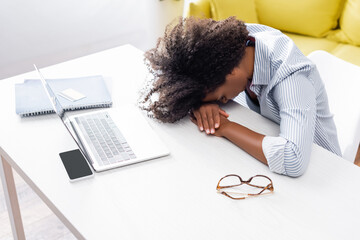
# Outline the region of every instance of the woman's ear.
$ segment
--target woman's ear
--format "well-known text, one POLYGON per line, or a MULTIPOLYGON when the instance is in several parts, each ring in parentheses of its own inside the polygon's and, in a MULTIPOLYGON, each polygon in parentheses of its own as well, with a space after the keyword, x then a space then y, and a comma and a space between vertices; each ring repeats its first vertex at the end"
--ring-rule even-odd
POLYGON ((233 69, 230 74, 231 75, 235 75, 237 73, 238 67, 237 67, 233 68, 233 69))

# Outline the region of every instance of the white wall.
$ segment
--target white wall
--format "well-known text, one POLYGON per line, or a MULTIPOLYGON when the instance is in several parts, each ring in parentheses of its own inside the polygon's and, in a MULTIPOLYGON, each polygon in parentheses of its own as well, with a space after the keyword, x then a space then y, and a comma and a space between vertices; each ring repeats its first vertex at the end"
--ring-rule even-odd
POLYGON ((36 63, 40 68, 46 66, 95 52, 128 43, 132 44, 140 49, 145 50, 155 46, 156 40, 163 33, 165 26, 175 18, 182 15, 184 1, 166 0, 161 1, 157 0, 0 0, 0 79, 33 70, 32 64, 36 63))

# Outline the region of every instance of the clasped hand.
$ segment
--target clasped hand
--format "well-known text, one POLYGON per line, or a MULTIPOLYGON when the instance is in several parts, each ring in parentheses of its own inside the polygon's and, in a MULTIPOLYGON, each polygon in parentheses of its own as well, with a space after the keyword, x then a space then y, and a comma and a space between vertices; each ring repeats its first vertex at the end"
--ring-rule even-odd
POLYGON ((192 110, 192 114, 190 115, 191 119, 192 122, 197 125, 200 131, 204 131, 208 134, 212 134, 216 136, 223 136, 222 131, 225 127, 230 121, 228 120, 229 114, 227 114, 224 110, 220 108, 218 104, 213 103, 209 103, 201 106, 200 108, 192 110))

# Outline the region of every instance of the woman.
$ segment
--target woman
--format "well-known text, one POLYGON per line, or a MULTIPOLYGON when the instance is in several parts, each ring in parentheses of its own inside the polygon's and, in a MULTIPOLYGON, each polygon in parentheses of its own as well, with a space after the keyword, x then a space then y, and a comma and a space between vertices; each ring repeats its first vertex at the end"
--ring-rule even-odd
POLYGON ((277 30, 260 24, 246 24, 232 17, 222 21, 190 18, 181 20, 173 27, 168 26, 164 36, 160 38, 156 47, 145 53, 146 62, 154 77, 153 81, 145 90, 142 103, 144 109, 163 122, 174 122, 191 113, 191 118, 201 131, 221 137, 225 137, 257 159, 268 165, 271 171, 294 177, 302 175, 308 165, 313 142, 341 156, 334 123, 329 108, 325 89, 315 65, 305 57, 289 38, 277 30), (228 114, 219 107, 218 103, 225 103, 243 91, 256 110, 262 115, 280 124, 280 135, 275 137, 262 135, 234 122, 228 120, 228 114))

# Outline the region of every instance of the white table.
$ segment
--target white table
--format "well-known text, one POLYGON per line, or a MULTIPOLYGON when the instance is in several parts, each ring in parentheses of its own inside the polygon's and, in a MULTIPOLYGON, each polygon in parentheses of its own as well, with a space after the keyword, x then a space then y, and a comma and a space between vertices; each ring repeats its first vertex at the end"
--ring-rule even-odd
MULTIPOLYGON (((150 124, 164 141, 171 152, 170 156, 100 173, 95 173, 95 177, 74 183, 70 183, 57 153, 76 148, 67 132, 55 115, 21 118, 15 114, 14 91, 14 82, 22 82, 24 78, 37 78, 35 71, 0 81, 0 107, 1 111, 0 130, 0 153, 2 157, 2 174, 13 222, 15 238, 23 239, 22 225, 11 174, 11 168, 17 172, 71 231, 80 239, 296 239, 360 239, 359 223, 360 213, 360 168, 314 144, 310 164, 305 174, 297 179, 271 173, 268 168, 225 139, 205 135, 198 132, 197 127, 186 118, 174 124, 163 124, 148 118, 150 124), (245 179, 257 174, 267 175, 273 180, 275 192, 271 195, 236 201, 216 193, 215 188, 218 180, 223 176, 232 173, 238 174, 245 179)), ((135 103, 137 98, 137 92, 146 74, 141 51, 127 45, 42 69, 43 74, 49 78, 82 76, 99 74, 113 78, 112 89, 115 109, 120 103, 135 103)), ((226 108, 232 119, 262 133, 276 135, 280 129, 277 125, 244 107, 231 102, 226 108)))

